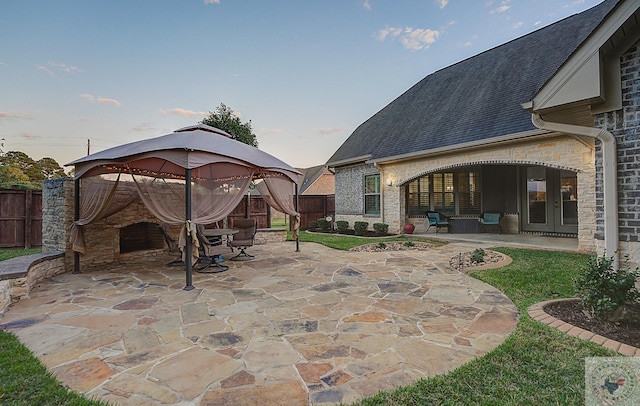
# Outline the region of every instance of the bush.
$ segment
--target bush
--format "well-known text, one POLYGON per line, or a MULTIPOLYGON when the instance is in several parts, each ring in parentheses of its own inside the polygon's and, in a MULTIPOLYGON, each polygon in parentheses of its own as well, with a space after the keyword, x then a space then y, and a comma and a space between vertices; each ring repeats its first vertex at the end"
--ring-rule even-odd
POLYGON ((473 264, 473 262, 478 263, 484 262, 485 252, 483 249, 479 248, 475 250, 474 250, 470 257, 470 260, 473 264))
POLYGON ((318 227, 319 227, 321 231, 326 232, 328 232, 329 231, 331 227, 331 223, 324 218, 321 218, 317 220, 318 227))
POLYGON ((315 231, 318 227, 318 222, 316 221, 310 221, 308 225, 308 230, 313 231, 315 231))
POLYGON ((388 234, 388 224, 382 223, 374 223, 373 226, 374 232, 376 236, 384 236, 388 234))
POLYGON ((627 260, 625 266, 617 271, 613 269, 613 257, 600 256, 591 257, 575 279, 576 294, 581 300, 581 305, 594 316, 601 317, 611 320, 619 318, 624 309, 625 305, 631 304, 640 300, 640 293, 635 286, 637 280, 640 276, 640 272, 637 268, 633 271, 626 268, 627 260))
POLYGON ((354 224, 355 235, 361 236, 365 235, 368 228, 368 222, 361 221, 357 221, 354 224))
POLYGON ((346 230, 348 229, 349 223, 348 221, 338 220, 340 221, 336 221, 336 228, 338 233, 342 234, 346 234, 346 230))
POLYGON ((403 245, 407 247, 413 247, 415 244, 414 245, 413 241, 405 241, 403 245))
POLYGON ((382 249, 386 249, 387 245, 383 242, 382 241, 378 243, 378 247, 382 249))

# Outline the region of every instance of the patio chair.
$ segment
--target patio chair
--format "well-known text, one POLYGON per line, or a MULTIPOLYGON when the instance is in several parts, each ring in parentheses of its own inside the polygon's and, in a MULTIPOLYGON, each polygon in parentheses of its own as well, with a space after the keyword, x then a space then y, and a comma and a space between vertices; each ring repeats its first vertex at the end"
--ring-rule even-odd
POLYGON ((436 234, 439 233, 440 228, 445 227, 448 229, 449 225, 448 221, 444 221, 445 217, 446 216, 441 216, 439 212, 429 211, 427 211, 427 216, 429 221, 429 225, 426 232, 428 233, 429 229, 433 226, 437 227, 436 228, 436 234))
MULTIPOLYGON (((170 253, 180 252, 178 248, 178 244, 176 240, 170 235, 169 230, 169 225, 165 223, 159 223, 159 229, 161 233, 168 248, 168 252, 170 253)), ((180 255, 177 259, 166 264, 170 266, 177 265, 184 265, 184 261, 182 259, 180 255)))
POLYGON ((500 226, 501 213, 491 212, 484 212, 481 217, 480 220, 483 232, 487 232, 487 227, 497 227, 499 233, 501 233, 501 224, 500 226))
POLYGON ((229 244, 232 247, 240 249, 240 253, 229 259, 234 260, 248 260, 254 258, 254 256, 247 253, 245 250, 249 247, 254 245, 254 240, 257 229, 256 219, 238 219, 233 222, 233 227, 239 230, 238 233, 234 234, 232 239, 229 244))
POLYGON ((204 235, 204 226, 199 224, 196 227, 196 232, 198 240, 203 256, 197 261, 205 265, 196 269, 197 272, 204 273, 213 273, 226 271, 230 267, 222 265, 217 261, 217 257, 225 254, 229 254, 233 252, 231 248, 219 242, 213 243, 208 240, 204 235), (216 269, 209 270, 210 266, 215 266, 216 269))

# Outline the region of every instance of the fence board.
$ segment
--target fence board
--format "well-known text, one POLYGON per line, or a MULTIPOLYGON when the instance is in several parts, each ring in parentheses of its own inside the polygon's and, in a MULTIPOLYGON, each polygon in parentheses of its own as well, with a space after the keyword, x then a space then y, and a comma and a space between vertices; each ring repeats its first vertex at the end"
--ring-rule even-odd
POLYGON ((0 190, 0 247, 5 248, 29 248, 42 245, 42 191, 38 190, 0 190))

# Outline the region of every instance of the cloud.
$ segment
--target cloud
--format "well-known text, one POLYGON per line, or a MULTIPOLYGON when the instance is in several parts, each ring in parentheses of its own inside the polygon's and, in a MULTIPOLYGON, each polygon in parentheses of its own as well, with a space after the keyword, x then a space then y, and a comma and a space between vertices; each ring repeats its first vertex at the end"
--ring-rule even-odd
POLYGON ((434 43, 439 35, 439 32, 434 30, 428 29, 411 29, 407 28, 401 40, 401 42, 405 48, 412 50, 419 50, 429 48, 430 45, 434 43))
POLYGON ((440 8, 442 9, 446 7, 449 1, 450 0, 437 0, 437 4, 438 3, 440 8))
POLYGON ((101 97, 97 97, 97 98, 90 94, 80 94, 80 97, 87 101, 91 103, 96 102, 104 104, 109 104, 120 107, 121 106, 121 102, 115 99, 101 97))
POLYGON ((426 49, 435 42, 440 34, 437 30, 426 29, 407 27, 403 29, 392 27, 386 27, 385 29, 381 30, 376 34, 379 41, 384 41, 388 38, 394 39, 399 37, 404 48, 416 51, 417 50, 426 49))
POLYGON ((117 100, 108 98, 98 97, 96 100, 98 103, 109 104, 116 106, 121 106, 121 103, 117 100))
POLYGON ((59 63, 48 61, 47 66, 41 65, 35 65, 38 69, 46 73, 51 77, 56 77, 55 72, 74 73, 81 73, 85 71, 74 66, 67 65, 63 63, 59 63))
POLYGON ((156 127, 155 127, 154 123, 151 123, 147 122, 145 123, 141 123, 133 127, 132 130, 135 132, 147 132, 156 131, 156 127))
POLYGON ((220 4, 220 1, 222 0, 204 0, 204 4, 206 5, 211 4, 220 4))
POLYGON ((525 22, 521 22, 521 21, 516 23, 512 26, 516 29, 520 28, 524 23, 525 22))
POLYGON ((371 5, 369 1, 370 0, 365 0, 362 5, 364 9, 365 9, 369 11, 371 10, 371 5))
POLYGON ((47 63, 58 70, 68 73, 80 73, 84 72, 83 70, 74 66, 70 66, 63 63, 61 63, 51 62, 51 61, 47 63))
POLYGON ((37 135, 26 133, 22 133, 18 136, 21 138, 31 140, 36 140, 41 138, 42 137, 37 135))
POLYGON ((51 77, 54 77, 55 75, 53 71, 46 67, 41 65, 36 65, 37 69, 42 71, 46 73, 51 77))
POLYGON ((490 11, 490 14, 501 13, 506 11, 510 9, 512 7, 507 4, 512 0, 503 0, 500 5, 496 8, 490 11))
POLYGON ((29 114, 21 112, 16 112, 0 111, 0 120, 14 120, 25 119, 30 120, 34 118, 29 114))
POLYGON ((535 26, 537 26, 541 24, 543 22, 539 20, 535 22, 534 25, 535 26))
POLYGON ((317 133, 321 135, 331 135, 335 134, 340 133, 348 129, 350 127, 337 127, 333 128, 321 128, 317 129, 317 133))
POLYGON ((162 110, 162 114, 165 115, 171 114, 172 115, 177 115, 185 117, 201 116, 203 117, 208 115, 209 113, 208 112, 198 111, 187 110, 182 108, 174 108, 172 109, 166 110, 162 110))

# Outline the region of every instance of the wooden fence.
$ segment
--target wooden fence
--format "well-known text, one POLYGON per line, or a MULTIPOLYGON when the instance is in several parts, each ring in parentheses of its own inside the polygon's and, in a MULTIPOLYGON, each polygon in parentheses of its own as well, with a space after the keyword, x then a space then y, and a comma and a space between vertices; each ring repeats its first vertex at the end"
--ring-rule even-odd
MULTIPOLYGON (((28 248, 42 246, 42 191, 36 190, 0 190, 0 248, 15 248, 19 247, 28 248)), ((329 216, 335 217, 335 195, 300 195, 299 200, 299 211, 301 215, 301 229, 308 229, 309 222, 329 216)), ((271 213, 269 207, 260 195, 249 197, 245 196, 241 202, 228 216, 228 226, 232 228, 234 219, 250 217, 257 220, 258 228, 269 228, 271 224, 271 213), (246 215, 249 209, 249 216, 246 215)), ((222 227, 222 221, 218 226, 222 227)))
POLYGON ((38 190, 0 190, 0 247, 5 248, 29 248, 42 246, 42 191, 38 190))
MULTIPOLYGON (((306 230, 310 221, 314 221, 328 216, 335 217, 335 199, 334 195, 300 195, 298 203, 301 216, 301 228, 306 230)), ((251 195, 248 204, 246 195, 241 202, 228 217, 228 226, 232 228, 234 219, 250 217, 256 219, 258 224, 258 228, 269 228, 271 225, 271 211, 261 195, 251 195), (249 204, 249 216, 246 215, 248 206, 249 204)), ((287 224, 292 224, 289 220, 287 224)))

